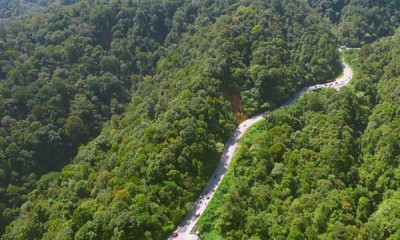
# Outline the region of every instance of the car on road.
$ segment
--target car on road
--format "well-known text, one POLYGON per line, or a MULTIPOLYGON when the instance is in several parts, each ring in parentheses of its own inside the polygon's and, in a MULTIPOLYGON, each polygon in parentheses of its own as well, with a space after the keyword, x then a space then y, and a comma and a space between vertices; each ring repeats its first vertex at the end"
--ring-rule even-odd
MULTIPOLYGON (((212 175, 215 180, 218 175, 218 181, 211 179, 205 188, 204 188, 199 197, 200 204, 195 206, 198 209, 202 209, 198 212, 190 211, 190 220, 184 220, 177 228, 179 232, 173 232, 175 238, 178 237, 178 233, 180 234, 180 238, 187 236, 187 235, 191 236, 195 235, 192 232, 194 227, 198 223, 198 219, 201 214, 200 212, 206 210, 210 201, 211 197, 222 181, 224 177, 225 172, 232 158, 232 154, 228 153, 222 156, 221 158, 224 167, 223 172, 212 175), (197 217, 193 219, 193 213, 197 217)), ((345 75, 349 74, 351 76, 341 78, 337 81, 320 84, 304 88, 300 91, 292 98, 285 103, 279 106, 285 106, 289 105, 293 103, 300 97, 302 93, 307 92, 308 89, 317 89, 334 85, 334 88, 338 90, 340 89, 341 82, 345 82, 345 80, 350 80, 352 74, 351 69, 347 74, 346 70, 344 73, 345 75)), ((235 131, 233 138, 228 141, 228 146, 232 146, 233 144, 238 142, 241 138, 239 134, 243 128, 241 124, 235 131)), ((262 118, 254 117, 248 120, 251 120, 247 124, 243 124, 246 128, 246 125, 250 127, 256 122, 262 118)), ((236 146, 234 146, 233 151, 234 153, 236 150, 236 146)), ((262 115, 270 115, 269 113, 265 113, 262 115)), ((344 63, 342 66, 346 66, 344 63)), ((198 235, 198 232, 195 233, 198 235)))

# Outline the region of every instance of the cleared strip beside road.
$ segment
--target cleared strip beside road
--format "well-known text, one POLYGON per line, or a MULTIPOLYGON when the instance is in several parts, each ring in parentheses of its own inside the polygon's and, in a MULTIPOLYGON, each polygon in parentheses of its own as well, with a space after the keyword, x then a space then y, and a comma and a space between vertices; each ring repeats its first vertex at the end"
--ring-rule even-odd
MULTIPOLYGON (((213 197, 216 190, 222 181, 232 160, 239 141, 249 127, 263 119, 263 114, 259 114, 241 123, 234 132, 233 136, 228 141, 222 154, 221 159, 214 173, 196 201, 194 205, 194 209, 188 213, 184 219, 174 232, 175 236, 171 236, 168 240, 185 240, 194 239, 197 237, 192 232, 200 217, 213 197)), ((344 61, 341 55, 341 63, 343 70, 343 76, 338 78, 331 82, 323 84, 319 84, 304 88, 298 91, 295 96, 282 105, 281 107, 293 104, 303 94, 312 90, 326 87, 330 87, 338 90, 342 87, 348 84, 353 75, 353 71, 344 61)))

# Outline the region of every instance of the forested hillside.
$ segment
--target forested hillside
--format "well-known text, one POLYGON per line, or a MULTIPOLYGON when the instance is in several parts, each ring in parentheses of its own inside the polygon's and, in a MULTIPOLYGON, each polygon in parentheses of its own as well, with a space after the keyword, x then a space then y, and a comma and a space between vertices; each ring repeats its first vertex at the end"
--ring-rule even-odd
POLYGON ((400 1, 384 0, 308 0, 309 4, 318 11, 323 16, 328 18, 335 26, 337 35, 341 44, 353 47, 358 47, 365 43, 369 43, 380 37, 394 34, 396 28, 399 27, 400 13, 400 1))
MULTIPOLYGON (((119 114, 123 113, 125 104, 131 100, 131 88, 141 76, 154 72, 157 60, 163 53, 164 42, 170 32, 178 35, 180 30, 172 27, 172 20, 178 7, 182 13, 189 7, 182 2, 157 3, 159 2, 128 3, 120 1, 88 3, 84 0, 76 4, 33 16, 28 21, 16 18, 2 19, 1 35, 0 70, 0 108, 1 116, 0 177, 1 201, 0 208, 2 216, 0 221, 2 228, 18 214, 20 205, 27 200, 25 195, 35 185, 37 177, 47 172, 60 169, 76 155, 78 147, 100 133, 103 122, 113 117, 118 119, 119 114), (151 22, 146 18, 153 15, 151 22)), ((189 11, 183 20, 188 23, 192 20, 189 11)))
MULTIPOLYGON (((10 0, 0 0, 0 19, 15 17, 16 18, 28 18, 37 13, 49 11, 53 7, 58 7, 59 5, 57 1, 51 0, 10 0)), ((61 2, 67 2, 67 0, 61 2)))
POLYGON ((205 239, 381 239, 400 239, 400 231, 398 206, 400 193, 399 185, 400 171, 400 117, 399 112, 400 90, 399 53, 400 33, 372 46, 364 45, 359 52, 353 52, 347 56, 356 68, 357 74, 352 87, 347 87, 338 92, 328 89, 308 93, 295 104, 273 112, 267 119, 249 132, 243 141, 229 174, 217 196, 218 201, 212 202, 199 227, 205 239))
POLYGON ((333 77, 340 72, 335 39, 328 25, 304 3, 254 2, 250 4, 221 2, 143 2, 139 4, 98 2, 90 5, 83 1, 44 16, 35 16, 26 25, 19 25, 22 29, 10 28, 3 36, 2 74, 3 150, 3 224, 18 214, 18 204, 28 200, 22 207, 18 218, 9 228, 2 239, 59 238, 88 239, 91 235, 105 238, 162 238, 169 234, 188 210, 194 198, 205 184, 218 159, 222 146, 233 130, 237 121, 245 115, 267 110, 289 97, 300 87, 333 77), (36 189, 26 198, 20 196, 35 183, 34 177, 66 164, 79 146, 98 134, 104 121, 111 117, 102 134, 79 151, 72 164, 68 165, 59 173, 49 173, 36 182, 36 189), (122 106, 131 99, 124 112, 122 106))
MULTIPOLYGON (((0 0, 0 233, 4 239, 164 239, 191 208, 193 201, 207 181, 220 156, 223 146, 238 122, 254 114, 273 109, 304 86, 325 81, 341 74, 337 48, 341 42, 355 46, 391 32, 398 22, 397 17, 398 3, 390 1, 337 1, 333 4, 321 1, 204 0, 100 0, 96 1, 76 0, 0 0)), ((369 107, 376 105, 375 88, 364 85, 369 107)), ((363 114, 366 108, 354 117, 368 123, 363 114)), ((322 103, 310 104, 319 109, 322 103)), ((362 136, 364 127, 357 130, 362 136)))

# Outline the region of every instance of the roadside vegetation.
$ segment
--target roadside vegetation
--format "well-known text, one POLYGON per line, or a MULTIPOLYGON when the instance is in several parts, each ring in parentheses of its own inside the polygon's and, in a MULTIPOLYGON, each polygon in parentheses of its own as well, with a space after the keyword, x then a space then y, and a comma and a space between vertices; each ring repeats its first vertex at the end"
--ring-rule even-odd
POLYGON ((1 46, 4 50, 0 82, 3 120, 1 167, 4 172, 1 176, 2 227, 17 218, 6 230, 3 239, 62 238, 88 239, 94 236, 107 239, 118 238, 165 238, 190 209, 191 204, 210 176, 219 158, 220 150, 242 116, 250 115, 272 108, 289 97, 301 87, 335 76, 340 70, 335 38, 330 29, 330 25, 303 2, 297 1, 288 3, 256 1, 244 4, 237 2, 197 2, 183 1, 143 1, 137 2, 97 1, 92 4, 82 1, 33 17, 28 21, 12 18, 4 20, 1 46))
POLYGON ((352 85, 337 92, 330 89, 324 89, 306 94, 295 104, 275 111, 260 125, 250 131, 241 145, 231 169, 232 173, 225 179, 228 183, 223 192, 216 191, 216 196, 225 201, 211 202, 212 211, 208 210, 199 223, 198 229, 203 237, 216 236, 221 239, 397 239, 400 235, 398 221, 400 212, 392 208, 398 203, 399 189, 398 181, 399 173, 399 150, 400 119, 398 106, 399 100, 399 82, 400 76, 398 70, 399 34, 371 46, 365 45, 359 50, 352 50, 344 55, 356 71, 356 75, 352 85))
MULTIPOLYGON (((199 1, 185 0, 101 0, 95 1, 73 0, 0 0, 0 232, 2 240, 51 239, 165 239, 191 208, 194 200, 208 180, 218 161, 224 144, 240 121, 257 113, 273 109, 303 87, 330 79, 341 73, 337 47, 343 44, 357 46, 381 36, 392 33, 399 22, 397 18, 398 4, 392 1, 376 1, 342 0, 338 1, 218 0, 199 1)), ((355 139, 347 148, 360 147, 358 141, 364 133, 372 107, 378 104, 384 91, 392 92, 385 97, 396 98, 396 83, 378 84, 378 78, 363 76, 381 73, 384 66, 388 65, 386 76, 396 73, 396 64, 390 62, 394 55, 383 55, 393 46, 381 44, 382 61, 374 60, 373 49, 363 46, 358 57, 363 81, 354 84, 357 93, 347 90, 339 94, 326 90, 310 94, 287 116, 280 110, 276 112, 276 127, 268 138, 278 141, 266 152, 246 144, 260 155, 259 165, 274 169, 275 164, 260 157, 270 153, 281 162, 289 145, 307 124, 306 118, 315 113, 322 114, 344 105, 337 118, 332 112, 327 121, 334 126, 336 119, 344 128, 340 133, 355 139), (332 103, 337 98, 349 104, 332 103), (361 107, 355 111, 348 104, 361 107), (279 126, 285 118, 287 125, 279 126)), ((244 171, 240 168, 235 173, 235 178, 244 171)), ((385 118, 383 124, 393 119, 385 118)), ((387 112, 396 108, 391 105, 387 112)), ((353 156, 357 162, 360 156, 353 156)))

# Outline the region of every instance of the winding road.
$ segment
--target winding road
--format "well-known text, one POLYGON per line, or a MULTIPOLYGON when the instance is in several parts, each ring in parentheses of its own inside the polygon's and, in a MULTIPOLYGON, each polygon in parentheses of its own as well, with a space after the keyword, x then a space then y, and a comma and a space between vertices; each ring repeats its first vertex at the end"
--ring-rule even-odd
MULTIPOLYGON (((231 162, 237 147, 239 141, 249 127, 258 122, 264 118, 264 114, 259 114, 241 123, 234 132, 233 136, 228 141, 222 154, 221 159, 214 173, 196 201, 195 200, 194 209, 188 213, 184 219, 168 240, 184 240, 197 239, 197 235, 192 232, 200 217, 203 213, 213 197, 216 190, 221 183, 231 162)), ((330 87, 338 90, 348 84, 353 75, 353 71, 344 61, 341 54, 341 63, 343 70, 343 76, 335 79, 331 82, 323 84, 319 84, 303 88, 296 93, 297 94, 281 106, 282 107, 290 105, 297 101, 299 97, 305 93, 319 88, 330 87)))

